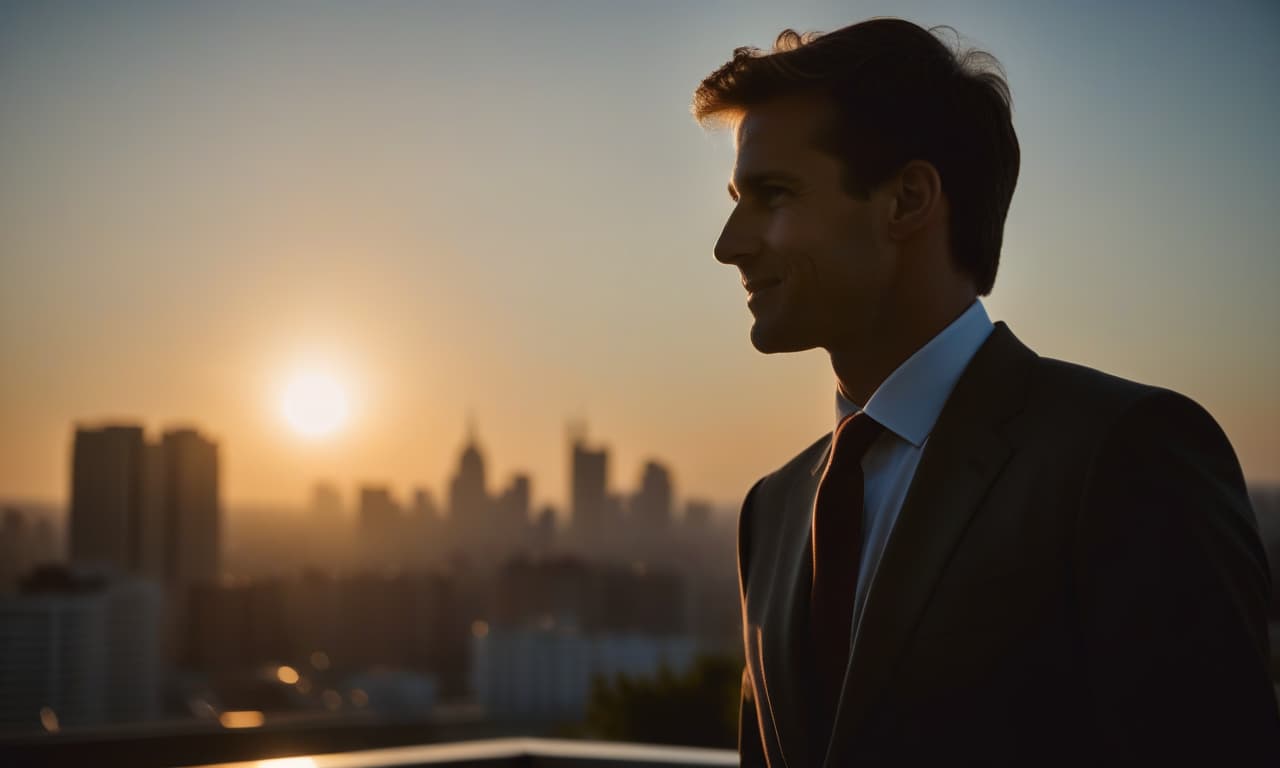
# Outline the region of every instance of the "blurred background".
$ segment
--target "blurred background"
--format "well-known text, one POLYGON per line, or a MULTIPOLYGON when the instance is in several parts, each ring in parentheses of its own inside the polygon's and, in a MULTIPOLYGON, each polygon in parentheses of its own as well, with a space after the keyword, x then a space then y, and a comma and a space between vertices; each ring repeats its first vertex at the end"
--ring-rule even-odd
MULTIPOLYGON (((869 3, 614 2, 112 3, 0 2, 0 736, 18 739, 84 733, 361 732, 378 744, 530 733, 732 747, 741 659, 734 561, 734 517, 746 488, 832 427, 834 381, 822 352, 767 358, 752 350, 740 277, 710 254, 731 202, 724 191, 734 157, 729 135, 704 132, 688 115, 692 89, 741 45, 768 47, 781 29, 831 30, 887 10, 869 3)), ((1231 438, 1244 468, 1273 567, 1280 562, 1280 215, 1279 9, 1258 3, 893 3, 892 14, 957 29, 964 44, 993 52, 1008 70, 1023 161, 989 313, 1038 351, 1184 392, 1208 407, 1231 438)))

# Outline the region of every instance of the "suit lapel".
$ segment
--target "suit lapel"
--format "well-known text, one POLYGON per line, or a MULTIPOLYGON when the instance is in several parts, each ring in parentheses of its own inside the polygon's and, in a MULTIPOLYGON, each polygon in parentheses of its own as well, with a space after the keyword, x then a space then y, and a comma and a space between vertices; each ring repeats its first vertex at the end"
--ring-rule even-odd
POLYGON ((988 487, 1006 464, 1012 449, 1000 430, 1025 399, 1026 377, 1035 356, 1000 322, 962 375, 934 427, 868 593, 864 611, 856 633, 826 764, 843 765, 849 762, 855 734, 873 705, 885 690, 938 581, 988 487))
POLYGON ((765 639, 763 651, 769 694, 777 736, 787 765, 812 765, 812 734, 809 729, 809 710, 814 672, 808 620, 809 598, 812 579, 812 554, 809 535, 813 506, 825 457, 817 472, 806 471, 791 485, 785 503, 784 526, 779 544, 783 549, 777 562, 785 565, 786 570, 777 584, 778 592, 770 597, 772 617, 764 625, 772 629, 771 635, 765 639))

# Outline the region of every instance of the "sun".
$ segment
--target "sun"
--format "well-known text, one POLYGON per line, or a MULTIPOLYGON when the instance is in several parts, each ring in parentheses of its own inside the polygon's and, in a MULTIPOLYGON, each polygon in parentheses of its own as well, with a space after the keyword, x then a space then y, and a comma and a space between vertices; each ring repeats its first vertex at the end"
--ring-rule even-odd
POLYGON ((340 383, 330 374, 318 372, 305 372, 294 375, 288 382, 281 398, 282 411, 286 420, 297 433, 310 438, 319 438, 333 434, 344 426, 350 413, 347 395, 340 383))

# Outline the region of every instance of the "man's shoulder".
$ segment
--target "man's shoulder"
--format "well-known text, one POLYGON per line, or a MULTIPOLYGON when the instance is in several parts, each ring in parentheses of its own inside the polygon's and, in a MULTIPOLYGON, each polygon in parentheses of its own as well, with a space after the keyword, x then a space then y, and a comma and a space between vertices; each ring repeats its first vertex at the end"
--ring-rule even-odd
POLYGON ((773 495, 791 486, 797 481, 814 475, 818 471, 830 445, 832 433, 828 432, 797 453, 784 464, 761 477, 753 489, 753 494, 757 496, 762 493, 773 495))
POLYGON ((957 429, 964 433, 991 426, 1013 438, 1014 442, 1052 440, 1071 452, 1081 450, 1080 440, 1088 441, 1106 433, 1134 405, 1149 400, 1179 399, 1191 402, 1167 389, 1118 376, 1082 364, 1041 356, 1021 342, 1004 323, 997 323, 992 334, 975 355, 956 384, 934 429, 953 434, 957 429))
POLYGON ((1027 404, 1015 428, 1023 444, 1053 443, 1061 453, 1078 452, 1095 457, 1121 444, 1132 450, 1206 450, 1235 460, 1229 441, 1218 423, 1203 406, 1188 396, 1165 387, 1138 382, 1075 363, 1048 358, 1038 358, 1031 376, 1027 404))
POLYGON ((1033 407, 1038 405, 1040 410, 1051 409, 1081 425, 1109 426, 1124 420, 1136 410, 1160 410, 1173 414, 1205 414, 1204 409, 1189 397, 1164 387, 1132 380, 1077 363, 1050 358, 1038 358, 1031 379, 1029 399, 1033 407))
POLYGON ((1078 363, 1052 358, 1040 357, 1037 361, 1032 377, 1032 396, 1048 399, 1076 401, 1085 407, 1122 410, 1130 404, 1162 390, 1160 387, 1132 380, 1078 363))

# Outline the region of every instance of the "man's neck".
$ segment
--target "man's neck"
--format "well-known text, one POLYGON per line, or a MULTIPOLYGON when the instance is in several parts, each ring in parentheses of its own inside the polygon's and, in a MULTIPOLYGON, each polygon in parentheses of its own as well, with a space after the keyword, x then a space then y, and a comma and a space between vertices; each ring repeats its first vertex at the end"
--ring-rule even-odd
POLYGON ((931 317, 923 313, 913 313, 912 318, 915 322, 894 323, 893 330, 867 339, 849 339, 828 349, 840 394, 860 407, 864 407, 878 388, 901 364, 953 322, 971 306, 976 297, 971 297, 962 305, 957 303, 945 311, 933 313, 931 317))

